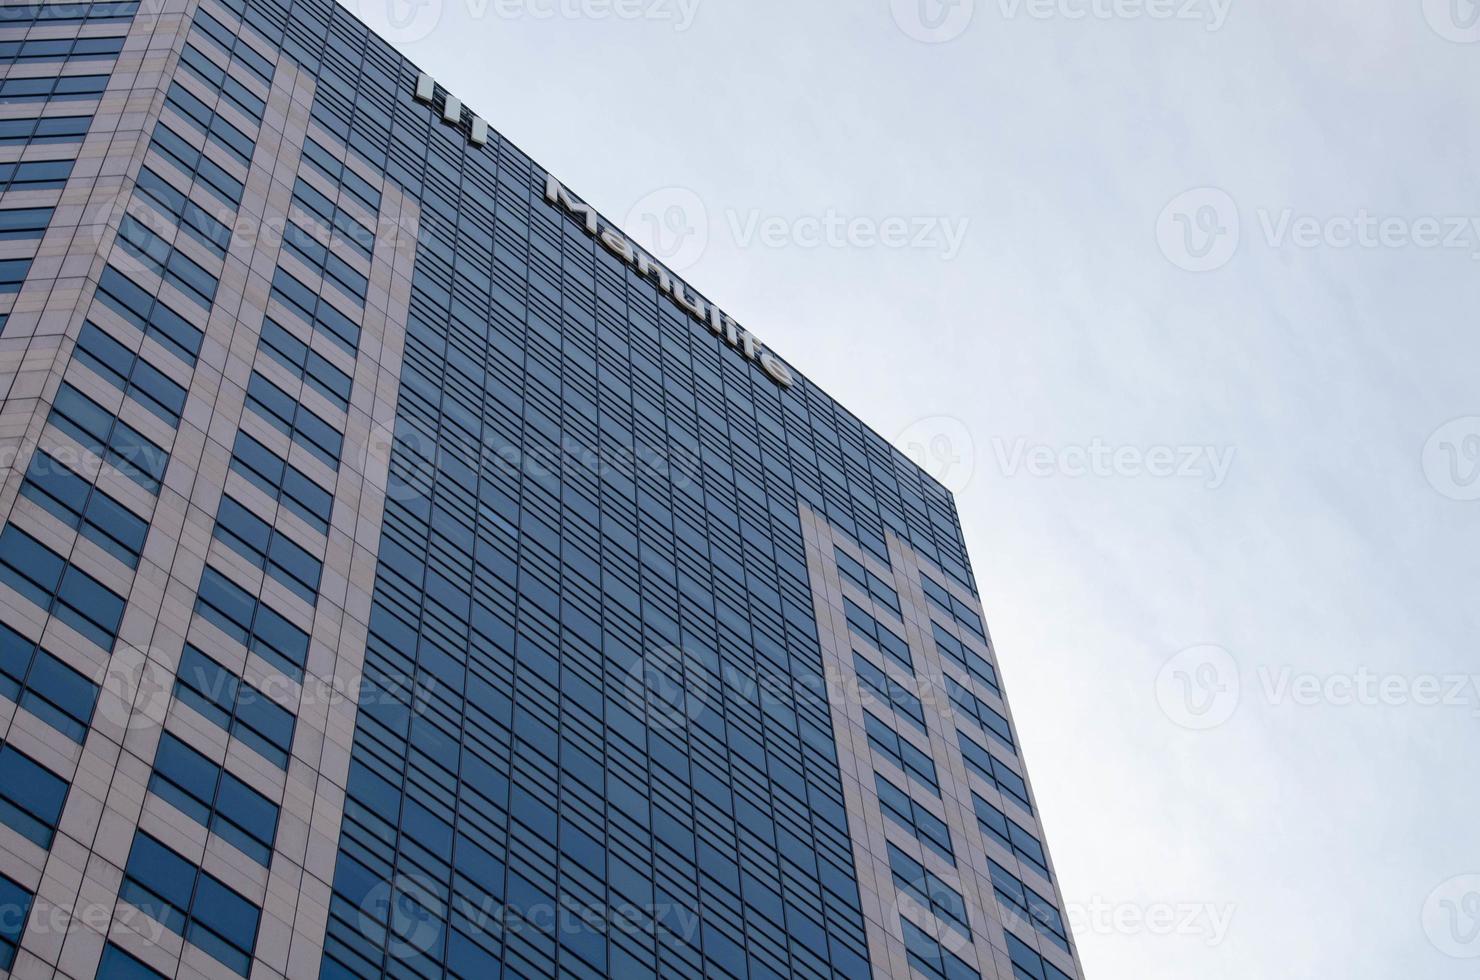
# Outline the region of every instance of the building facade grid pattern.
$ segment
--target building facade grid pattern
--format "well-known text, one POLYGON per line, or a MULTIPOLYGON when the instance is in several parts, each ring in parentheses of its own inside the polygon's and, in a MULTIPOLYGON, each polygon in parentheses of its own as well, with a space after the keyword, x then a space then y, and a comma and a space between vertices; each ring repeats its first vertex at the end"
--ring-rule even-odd
POLYGON ((950 494, 804 378, 780 387, 544 198, 550 175, 439 89, 418 101, 421 72, 330 0, 159 0, 0 7, 0 216, 0 370, 0 771, 33 774, 34 793, 0 794, 0 890, 22 922, 0 926, 0 964, 17 976, 909 976, 1077 976, 1073 947, 1045 939, 1061 902, 1048 865, 1022 859, 1040 839, 950 494), (943 828, 949 862, 886 814, 879 776, 906 795, 911 820, 943 828), (955 731, 972 702, 977 725, 978 765, 955 731), (845 599, 880 625, 861 646, 845 599), (875 684, 885 700, 838 695, 875 684), (943 659, 936 629, 962 645, 943 659))

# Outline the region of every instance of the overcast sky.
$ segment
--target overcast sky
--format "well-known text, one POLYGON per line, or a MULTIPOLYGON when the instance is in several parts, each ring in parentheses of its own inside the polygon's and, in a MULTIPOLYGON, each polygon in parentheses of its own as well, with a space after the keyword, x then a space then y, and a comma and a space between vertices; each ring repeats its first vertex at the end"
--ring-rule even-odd
POLYGON ((1088 978, 1473 978, 1480 967, 1480 784, 1477 773, 1480 528, 1480 145, 1480 11, 1471 0, 916 0, 428 0, 387 27, 384 0, 362 0, 358 10, 491 123, 669 262, 787 359, 956 489, 966 537, 1088 978))

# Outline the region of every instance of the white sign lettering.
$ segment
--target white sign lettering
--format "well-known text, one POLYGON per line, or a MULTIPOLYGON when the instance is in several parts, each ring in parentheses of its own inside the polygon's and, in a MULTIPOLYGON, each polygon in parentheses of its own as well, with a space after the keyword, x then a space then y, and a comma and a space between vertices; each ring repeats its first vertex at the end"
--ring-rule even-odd
POLYGON ((715 305, 705 301, 616 228, 600 223, 594 209, 572 197, 554 176, 547 176, 545 197, 548 203, 554 204, 581 220, 585 230, 612 254, 657 285, 660 292, 667 295, 683 310, 730 346, 758 364, 766 375, 782 387, 790 387, 794 382, 794 376, 788 367, 761 344, 755 336, 742 328, 715 305))

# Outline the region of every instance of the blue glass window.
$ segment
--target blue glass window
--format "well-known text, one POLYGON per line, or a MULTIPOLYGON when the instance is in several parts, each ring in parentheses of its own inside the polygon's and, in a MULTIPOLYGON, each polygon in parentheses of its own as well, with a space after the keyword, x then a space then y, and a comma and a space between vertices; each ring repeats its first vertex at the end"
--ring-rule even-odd
POLYGON ((880 623, 870 614, 849 599, 843 598, 848 623, 854 634, 868 640, 906 669, 913 672, 913 664, 907 642, 887 627, 880 623))
POLYGON ((0 580, 104 649, 112 652, 125 604, 124 599, 56 554, 36 539, 10 524, 0 534, 0 580))
POLYGON ((267 798, 166 731, 159 742, 149 786, 152 791, 265 867, 270 863, 277 826, 278 807, 267 798))
POLYGON ((1060 970, 1019 938, 1010 930, 1003 930, 1007 940, 1009 953, 1015 976, 1020 980, 1072 980, 1071 976, 1060 970))
POLYGON ((157 301, 152 295, 109 265, 101 276, 97 295, 99 300, 163 346, 187 365, 194 366, 203 336, 202 331, 161 301, 157 301))
POLYGON ((287 769, 295 723, 293 714, 280 706, 250 684, 240 679, 192 645, 186 644, 177 673, 175 696, 211 721, 248 745, 280 768, 287 769))
POLYGON ((942 980, 980 980, 979 974, 970 965, 942 946, 934 939, 907 920, 901 918, 907 956, 911 964, 928 976, 936 977, 942 980))
POLYGON ((327 150, 310 138, 305 141, 303 152, 303 158, 336 185, 341 186, 360 201, 370 212, 375 213, 379 211, 381 197, 380 192, 349 168, 345 166, 327 150))
POLYGON ((44 721, 72 741, 80 744, 85 740, 98 694, 98 686, 8 626, 0 623, 0 694, 44 721))
POLYGON ((983 731, 997 739, 1006 747, 1016 753, 1015 742, 1008 719, 994 708, 984 702, 947 675, 944 680, 951 703, 961 712, 976 721, 983 731))
POLYGON ((990 803, 973 793, 972 798, 979 823, 984 832, 989 833, 1020 858, 1041 873, 1045 879, 1050 877, 1046 855, 1039 839, 990 803))
POLYGON ((94 980, 170 980, 111 942, 106 946, 94 980))
POLYGON ((57 393, 49 421, 73 437, 84 447, 154 494, 159 491, 169 458, 166 451, 69 384, 64 382, 57 393))
POLYGON ((0 240, 12 240, 41 238, 49 225, 54 209, 49 207, 17 208, 0 210, 0 240))
POLYGON ((133 351, 88 320, 84 324, 73 355, 100 376, 138 402, 172 427, 177 427, 186 399, 186 390, 133 351))
POLYGON ((255 147, 253 139, 220 115, 176 82, 172 82, 166 96, 166 105, 192 123, 213 142, 223 149, 243 166, 249 166, 255 147))
POLYGON ((350 354, 357 353, 361 327, 329 302, 320 298, 314 291, 280 267, 274 274, 272 294, 274 298, 299 312, 307 323, 322 331, 350 354))
POLYGON ((308 552, 294 543, 283 533, 259 518, 230 496, 223 495, 219 505, 214 536, 267 572, 311 605, 316 605, 322 565, 308 552))
POLYGON ((27 25, 32 22, 49 25, 64 24, 128 23, 137 11, 139 5, 137 0, 106 0, 108 1, 77 4, 69 3, 26 3, 0 7, 0 27, 11 28, 27 25))
POLYGON ((893 611, 896 617, 902 616, 898 595, 892 587, 879 576, 867 569, 863 563, 853 558, 841 549, 835 547, 835 557, 840 572, 844 580, 851 583, 865 594, 869 595, 875 602, 893 611))
POLYGON ((990 873, 996 895, 999 901, 1024 919, 1031 922, 1038 933, 1068 952, 1070 948, 1068 932, 1057 908, 1053 903, 1028 887, 1010 871, 988 858, 990 873))
POLYGON ((942 654, 992 691, 1001 697, 1001 689, 995 667, 981 655, 945 630, 940 624, 932 621, 932 629, 937 648, 942 654))
MULTIPOLYGON (((0 64, 34 64, 63 61, 73 58, 114 58, 122 48, 124 38, 120 36, 110 37, 99 37, 44 39, 37 39, 22 41, 0 41, 0 64)), ((5 26, 1 20, 0 26, 5 26)))
POLYGON ((203 574, 197 597, 196 611, 236 640, 266 659, 293 679, 301 681, 308 648, 308 635, 270 607, 251 596, 208 565, 203 574))
POLYGON ((243 84, 218 65, 192 44, 187 43, 181 53, 180 64, 205 83, 213 91, 217 91, 240 111, 259 125, 265 108, 265 103, 243 84))
POLYGON ((48 116, 42 117, 25 117, 0 120, 0 145, 23 143, 51 144, 81 141, 90 127, 91 116, 48 116))
POLYGON ((935 916, 954 928, 968 940, 972 935, 965 902, 960 892, 891 843, 886 845, 893 879, 898 887, 907 892, 924 907, 931 910, 935 916))
POLYGON ((908 721, 922 733, 927 733, 926 720, 920 700, 902 684, 859 653, 854 651, 854 667, 862 685, 895 711, 898 716, 908 721))
POLYGON ((270 317, 263 322, 260 345, 272 358, 295 372, 309 385, 344 411, 348 410, 352 382, 350 377, 270 317))
POLYGON ((0 163, 0 192, 57 189, 64 187, 73 168, 74 160, 45 160, 10 163, 0 163))
POLYGON ((59 76, 12 78, 0 81, 0 104, 36 101, 54 101, 92 99, 99 97, 106 87, 109 75, 63 75, 59 76))
POLYGON ((979 745, 962 731, 957 730, 958 743, 967 767, 989 783, 1020 804, 1029 812, 1033 810, 1026 785, 1022 778, 1005 763, 997 759, 985 748, 979 745))
POLYGON ((886 778, 876 773, 876 786, 884 812, 896 822, 954 866, 954 854, 947 825, 886 778))
POLYGON ((155 206, 157 210, 175 223, 183 231, 217 257, 224 259, 231 242, 232 229, 217 219, 154 171, 146 166, 140 169, 137 186, 141 196, 155 206))
POLYGON ((50 849, 69 787, 66 781, 9 744, 4 744, 0 749, 0 821, 44 849, 50 849))
POLYGON ((322 533, 327 533, 332 512, 333 495, 295 467, 287 463, 258 441, 245 433, 239 433, 233 449, 232 468, 322 533))
POLYGON ((151 141, 151 149, 159 153, 187 177, 194 177, 209 191, 234 210, 238 207, 243 191, 243 184, 218 164, 213 161, 168 125, 162 121, 157 125, 151 141))
POLYGON ((333 469, 338 469, 343 440, 342 434, 330 424, 254 370, 248 385, 247 404, 263 419, 312 453, 333 469))
POLYGON ((944 586, 922 571, 920 576, 922 585, 927 598, 931 603, 953 618, 961 627, 983 643, 988 643, 981 619, 965 602, 955 596, 944 586))
POLYGON ((165 281, 177 287, 182 293, 208 311, 214 299, 218 283, 217 278, 155 233, 130 214, 125 214, 120 223, 117 239, 119 246, 165 281))
POLYGON ((150 836, 138 831, 134 839, 118 896, 244 977, 249 973, 261 909, 150 836))
POLYGON ((237 36, 231 29, 203 8, 198 8, 193 21, 194 31, 213 42, 225 53, 257 75, 265 83, 270 83, 274 74, 274 66, 270 61, 237 36))
POLYGON ((866 733, 870 744, 913 779, 932 792, 937 797, 941 797, 935 766, 930 756, 923 752, 907 739, 900 737, 890 726, 865 709, 864 716, 866 733))
POLYGON ((19 292, 28 274, 32 263, 32 259, 2 259, 0 263, 0 294, 7 294, 19 292))
POLYGON ((27 922, 34 895, 8 877, 0 876, 0 969, 10 970, 13 965, 18 947, 27 922))

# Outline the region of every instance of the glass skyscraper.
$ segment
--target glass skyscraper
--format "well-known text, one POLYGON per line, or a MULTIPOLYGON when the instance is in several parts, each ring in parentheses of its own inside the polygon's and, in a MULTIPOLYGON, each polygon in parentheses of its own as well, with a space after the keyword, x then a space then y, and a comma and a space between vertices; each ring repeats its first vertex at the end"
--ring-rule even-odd
POLYGON ((0 965, 16 977, 919 977, 1059 979, 1081 975, 949 493, 695 289, 671 274, 458 100, 330 0, 114 0, 0 5, 0 887, 0 965))

